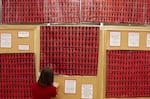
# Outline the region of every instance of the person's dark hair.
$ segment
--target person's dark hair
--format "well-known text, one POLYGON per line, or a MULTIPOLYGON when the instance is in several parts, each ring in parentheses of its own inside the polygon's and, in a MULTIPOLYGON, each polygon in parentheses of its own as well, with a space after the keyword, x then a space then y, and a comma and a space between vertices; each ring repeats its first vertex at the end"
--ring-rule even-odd
POLYGON ((53 84, 54 78, 53 70, 47 67, 45 68, 43 68, 38 81, 38 84, 42 86, 48 86, 53 84))

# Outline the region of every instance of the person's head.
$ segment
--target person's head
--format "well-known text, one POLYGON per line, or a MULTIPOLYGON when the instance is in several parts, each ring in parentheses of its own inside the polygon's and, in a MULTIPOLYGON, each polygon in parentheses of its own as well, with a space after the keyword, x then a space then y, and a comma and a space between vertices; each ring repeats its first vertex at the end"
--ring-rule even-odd
POLYGON ((47 67, 45 68, 43 68, 40 75, 38 82, 39 85, 44 86, 48 86, 53 84, 54 78, 53 70, 47 67))

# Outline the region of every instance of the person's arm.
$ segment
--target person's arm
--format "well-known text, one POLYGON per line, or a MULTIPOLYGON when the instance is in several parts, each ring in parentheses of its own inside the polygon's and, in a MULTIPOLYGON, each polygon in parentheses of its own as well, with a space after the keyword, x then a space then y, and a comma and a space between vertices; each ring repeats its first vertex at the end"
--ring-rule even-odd
POLYGON ((53 83, 52 92, 52 97, 56 97, 59 85, 59 83, 55 82, 53 83))
POLYGON ((51 91, 51 95, 52 97, 56 97, 57 93, 57 88, 54 86, 52 86, 51 91))

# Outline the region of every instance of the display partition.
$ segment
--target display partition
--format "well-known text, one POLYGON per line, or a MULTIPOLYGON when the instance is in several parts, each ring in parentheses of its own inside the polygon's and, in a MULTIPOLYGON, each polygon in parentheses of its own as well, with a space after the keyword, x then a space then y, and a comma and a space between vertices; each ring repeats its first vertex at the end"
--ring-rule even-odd
POLYGON ((1 93, 0 98, 3 99, 11 98, 14 99, 20 99, 20 98, 24 99, 28 99, 32 97, 31 89, 31 85, 36 81, 36 77, 38 70, 38 64, 39 60, 38 59, 39 49, 37 45, 38 43, 39 45, 39 38, 38 40, 39 34, 39 26, 33 25, 1 25, 0 28, 0 73, 1 76, 0 77, 1 84, 0 93, 1 93))
POLYGON ((149 39, 150 27, 146 26, 102 26, 101 28, 100 26, 101 32, 101 38, 100 45, 101 43, 99 54, 100 59, 98 79, 98 92, 102 93, 97 97, 101 97, 98 99, 136 99, 138 96, 138 99, 148 99, 148 97, 150 97, 149 89, 150 91, 149 85, 148 83, 150 79, 149 73, 149 61, 150 63, 149 54, 150 50, 149 43, 149 39))

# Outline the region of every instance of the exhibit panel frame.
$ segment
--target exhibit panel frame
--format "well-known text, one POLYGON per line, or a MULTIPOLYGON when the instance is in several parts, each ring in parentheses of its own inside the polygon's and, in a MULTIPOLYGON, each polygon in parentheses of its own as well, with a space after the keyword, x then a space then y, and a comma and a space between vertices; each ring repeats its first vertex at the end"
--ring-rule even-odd
POLYGON ((108 85, 107 84, 108 77, 107 73, 108 69, 107 67, 108 63, 106 62, 108 62, 107 57, 108 59, 107 51, 112 51, 112 52, 117 50, 122 51, 128 51, 132 52, 137 51, 135 52, 141 51, 139 52, 145 51, 149 51, 150 49, 148 43, 149 40, 147 39, 149 38, 147 34, 150 33, 150 27, 148 26, 101 26, 101 41, 101 51, 99 55, 103 60, 99 60, 101 61, 100 64, 101 70, 104 70, 100 72, 99 73, 98 83, 102 83, 99 86, 98 91, 100 88, 101 96, 100 95, 97 97, 101 97, 100 99, 134 99, 138 97, 138 99, 148 99, 148 96, 145 96, 145 97, 141 95, 140 97, 140 95, 136 97, 134 95, 132 96, 121 96, 115 97, 117 96, 110 97, 112 96, 107 96, 107 90, 106 90, 108 85))

